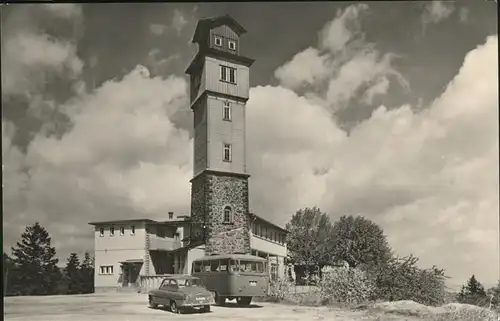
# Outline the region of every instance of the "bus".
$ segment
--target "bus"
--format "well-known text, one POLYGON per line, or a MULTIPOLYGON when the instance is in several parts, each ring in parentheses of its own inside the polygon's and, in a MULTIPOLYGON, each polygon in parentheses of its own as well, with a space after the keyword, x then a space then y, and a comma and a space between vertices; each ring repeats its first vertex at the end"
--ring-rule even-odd
POLYGON ((261 297, 267 294, 269 282, 267 259, 247 254, 224 254, 206 256, 193 261, 192 266, 192 275, 201 278, 206 288, 214 294, 216 304, 222 306, 225 304, 226 300, 231 300, 236 299, 238 305, 247 306, 251 303, 252 297, 261 297))

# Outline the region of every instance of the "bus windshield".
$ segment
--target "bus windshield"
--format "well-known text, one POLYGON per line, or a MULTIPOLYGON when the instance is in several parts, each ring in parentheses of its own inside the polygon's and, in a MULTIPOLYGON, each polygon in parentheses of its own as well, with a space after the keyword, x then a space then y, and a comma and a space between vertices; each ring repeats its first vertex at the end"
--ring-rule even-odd
POLYGON ((178 279, 177 282, 179 287, 196 287, 203 286, 201 279, 178 279))

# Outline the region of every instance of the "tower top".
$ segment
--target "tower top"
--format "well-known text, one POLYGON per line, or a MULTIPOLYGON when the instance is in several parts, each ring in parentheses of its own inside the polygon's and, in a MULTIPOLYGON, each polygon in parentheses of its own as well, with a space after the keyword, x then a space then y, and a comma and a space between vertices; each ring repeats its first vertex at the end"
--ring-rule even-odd
POLYGON ((239 36, 247 32, 236 20, 234 20, 230 15, 226 14, 221 16, 211 18, 201 19, 198 23, 191 43, 199 43, 197 44, 203 43, 206 39, 210 30, 214 28, 218 27, 222 25, 226 25, 229 27, 239 36))

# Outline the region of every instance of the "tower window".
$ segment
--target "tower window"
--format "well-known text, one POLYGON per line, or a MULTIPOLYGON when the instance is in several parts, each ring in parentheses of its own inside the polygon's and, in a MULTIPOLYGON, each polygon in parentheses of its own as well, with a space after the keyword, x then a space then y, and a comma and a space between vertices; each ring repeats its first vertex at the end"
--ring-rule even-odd
POLYGON ((228 45, 229 49, 234 51, 235 49, 236 51, 236 42, 232 40, 229 40, 228 45))
POLYGON ((234 68, 229 67, 220 65, 220 80, 222 81, 229 82, 235 84, 236 84, 236 69, 234 68))
POLYGON ((231 208, 230 206, 226 206, 224 209, 224 223, 230 223, 231 221, 231 208))
POLYGON ((222 45, 222 38, 218 36, 215 36, 215 42, 214 40, 215 45, 221 47, 222 45))
POLYGON ((223 120, 227 120, 227 121, 231 120, 231 113, 230 102, 228 101, 224 101, 223 110, 223 120))
POLYGON ((223 160, 227 162, 231 162, 231 144, 224 144, 223 151, 223 160))

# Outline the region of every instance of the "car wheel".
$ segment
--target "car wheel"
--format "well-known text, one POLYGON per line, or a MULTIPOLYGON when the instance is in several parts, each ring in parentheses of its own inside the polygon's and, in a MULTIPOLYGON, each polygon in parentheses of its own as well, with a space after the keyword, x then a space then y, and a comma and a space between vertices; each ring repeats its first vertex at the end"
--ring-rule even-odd
POLYGON ((237 304, 243 306, 249 306, 251 302, 252 297, 237 297, 237 304))
POLYGON ((173 299, 170 303, 170 309, 172 313, 180 314, 180 310, 177 305, 175 301, 173 299))
POLYGON ((153 297, 151 296, 148 297, 149 306, 154 309, 156 309, 158 306, 159 305, 153 302, 153 297))

